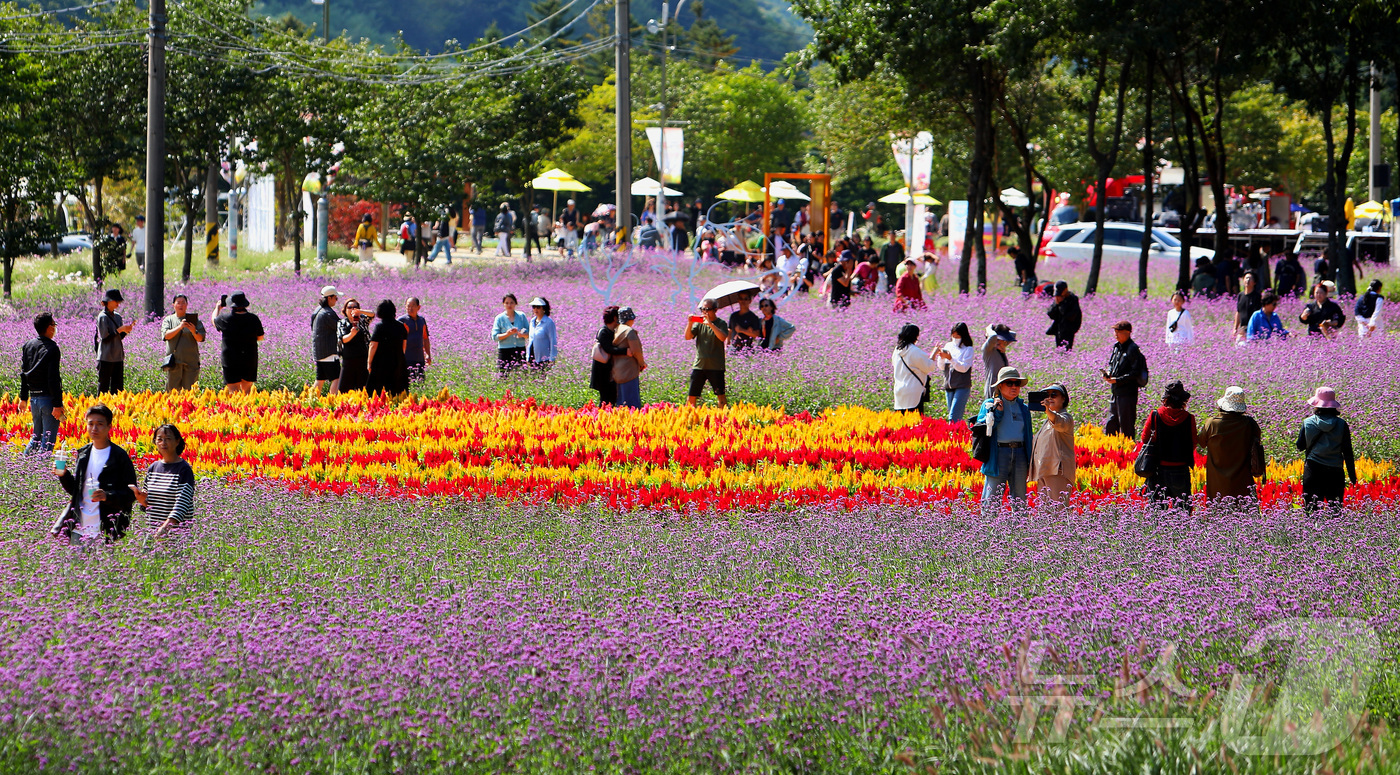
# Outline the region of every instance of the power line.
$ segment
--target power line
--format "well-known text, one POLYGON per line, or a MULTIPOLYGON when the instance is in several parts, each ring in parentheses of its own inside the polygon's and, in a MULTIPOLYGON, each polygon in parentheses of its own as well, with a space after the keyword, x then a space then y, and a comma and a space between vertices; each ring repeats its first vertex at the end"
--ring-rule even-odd
POLYGON ((98 2, 61 9, 41 10, 12 16, 0 17, 0 22, 10 21, 76 12, 90 10, 119 2, 119 0, 98 0, 98 2))

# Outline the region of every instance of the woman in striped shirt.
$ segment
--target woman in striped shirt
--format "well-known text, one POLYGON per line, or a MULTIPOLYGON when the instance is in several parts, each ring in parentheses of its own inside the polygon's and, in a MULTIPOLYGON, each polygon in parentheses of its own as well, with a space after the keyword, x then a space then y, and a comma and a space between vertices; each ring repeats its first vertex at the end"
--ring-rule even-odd
POLYGON ((185 449, 185 444, 179 431, 172 423, 157 427, 153 435, 154 446, 163 459, 151 463, 147 470, 145 490, 130 484, 137 501, 147 513, 147 525, 155 532, 155 537, 160 538, 173 529, 187 526, 192 517, 194 499, 195 481, 192 468, 181 456, 185 449))

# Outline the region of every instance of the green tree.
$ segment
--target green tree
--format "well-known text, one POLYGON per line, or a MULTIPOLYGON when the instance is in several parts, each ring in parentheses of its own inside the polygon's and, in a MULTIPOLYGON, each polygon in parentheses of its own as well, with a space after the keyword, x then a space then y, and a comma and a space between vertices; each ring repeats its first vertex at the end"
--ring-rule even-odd
POLYGON ((687 166, 703 176, 734 183, 747 178, 761 178, 764 172, 799 167, 807 128, 806 107, 798 94, 772 74, 766 74, 756 64, 736 71, 722 64, 702 87, 686 96, 679 105, 677 117, 690 122, 687 131, 687 166))
POLYGON ((533 27, 528 37, 530 41, 536 43, 547 41, 544 48, 555 49, 569 46, 575 43, 564 30, 575 16, 566 9, 571 4, 560 0, 533 0, 530 4, 530 9, 526 14, 526 24, 533 27))
MULTIPOLYGON (((579 179, 592 185, 610 188, 613 181, 616 166, 615 105, 616 89, 614 76, 608 75, 604 83, 592 87, 580 101, 577 108, 580 126, 570 139, 562 144, 549 156, 545 166, 562 168, 579 179)), ((643 131, 646 122, 656 115, 641 106, 633 106, 632 157, 634 178, 646 175, 651 151, 643 131)))

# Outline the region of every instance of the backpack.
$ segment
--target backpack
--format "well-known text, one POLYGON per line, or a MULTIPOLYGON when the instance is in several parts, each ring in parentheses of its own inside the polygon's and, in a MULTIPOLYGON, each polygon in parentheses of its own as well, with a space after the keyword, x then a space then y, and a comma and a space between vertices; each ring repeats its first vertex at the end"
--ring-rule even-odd
POLYGON ((1136 376, 1136 380, 1139 388, 1147 386, 1150 380, 1150 373, 1146 359, 1139 350, 1139 356, 1142 360, 1142 364, 1140 372, 1136 376))

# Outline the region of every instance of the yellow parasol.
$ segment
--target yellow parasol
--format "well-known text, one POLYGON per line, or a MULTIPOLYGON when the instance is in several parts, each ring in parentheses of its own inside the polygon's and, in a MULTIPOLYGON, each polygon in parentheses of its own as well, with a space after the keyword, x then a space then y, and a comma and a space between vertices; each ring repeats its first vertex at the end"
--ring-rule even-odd
POLYGON ((1354 215, 1358 217, 1371 218, 1383 218, 1386 213, 1386 209, 1384 205, 1376 201, 1372 200, 1355 207, 1354 211, 1354 215))
POLYGON ((554 192, 553 203, 549 217, 554 218, 558 216, 557 201, 559 191, 578 192, 591 191, 591 188, 574 178, 566 172, 558 168, 553 168, 531 181, 531 187, 538 190, 548 190, 554 192))
POLYGON ((745 180, 732 188, 720 194, 717 198, 736 202, 755 203, 764 201, 764 190, 760 185, 750 180, 745 180))

